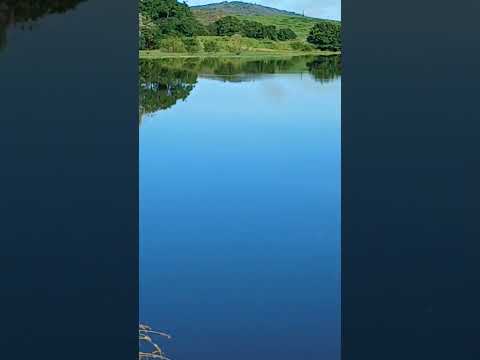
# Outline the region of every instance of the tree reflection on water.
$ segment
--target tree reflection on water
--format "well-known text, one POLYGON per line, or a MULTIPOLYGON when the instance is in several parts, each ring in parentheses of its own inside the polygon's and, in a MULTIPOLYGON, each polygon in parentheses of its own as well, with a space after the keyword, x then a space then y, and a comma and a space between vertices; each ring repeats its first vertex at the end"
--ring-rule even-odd
POLYGON ((197 82, 198 74, 187 69, 168 66, 162 62, 154 61, 141 61, 139 69, 139 104, 140 120, 145 115, 161 110, 167 109, 176 104, 178 100, 184 100, 187 98, 197 82))
POLYGON ((197 83, 199 78, 206 78, 226 82, 240 82, 251 81, 276 74, 310 74, 316 81, 323 82, 333 81, 341 76, 341 56, 297 56, 288 58, 258 59, 224 58, 168 58, 156 60, 140 60, 139 73, 139 105, 140 121, 146 115, 171 108, 180 100, 186 100, 197 83))

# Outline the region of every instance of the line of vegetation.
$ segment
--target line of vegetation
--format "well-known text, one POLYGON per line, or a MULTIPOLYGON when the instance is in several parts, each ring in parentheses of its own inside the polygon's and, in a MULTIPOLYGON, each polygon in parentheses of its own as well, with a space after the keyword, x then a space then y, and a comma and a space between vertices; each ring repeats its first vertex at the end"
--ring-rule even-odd
POLYGON ((301 52, 306 53, 316 53, 320 55, 324 53, 312 45, 301 41, 286 41, 282 42, 265 39, 261 39, 247 38, 237 34, 232 36, 208 36, 186 37, 172 36, 160 39, 157 43, 157 46, 152 50, 141 51, 140 55, 144 56, 148 54, 163 53, 177 55, 215 56, 220 54, 241 55, 246 55, 250 53, 255 53, 259 55, 266 55, 280 53, 284 54, 301 52))
POLYGON ((234 16, 226 16, 210 24, 208 28, 211 35, 224 36, 232 36, 237 34, 248 38, 263 39, 269 39, 275 41, 282 41, 293 40, 297 38, 297 36, 293 30, 289 28, 285 28, 277 29, 277 27, 273 25, 265 25, 257 21, 241 20, 234 16))
POLYGON ((341 48, 341 26, 339 22, 329 21, 322 21, 314 24, 305 40, 299 39, 295 31, 288 27, 278 27, 274 25, 248 19, 241 19, 235 16, 225 16, 207 25, 199 21, 186 3, 181 3, 176 0, 140 0, 139 24, 139 42, 140 50, 156 50, 160 53, 219 54, 223 53, 238 54, 256 52, 260 53, 283 52, 305 52, 322 51, 339 52, 341 48))
POLYGON ((210 58, 224 58, 252 60, 253 59, 276 59, 288 57, 305 56, 318 56, 322 57, 337 56, 341 54, 337 52, 321 51, 315 50, 311 52, 291 51, 275 51, 267 52, 249 51, 238 53, 239 54, 228 52, 202 53, 171 53, 158 50, 147 50, 139 52, 139 59, 144 60, 148 59, 152 60, 159 59, 165 60, 166 59, 176 59, 197 58, 201 59, 210 58))
MULTIPOLYGON (((266 16, 264 15, 233 15, 242 20, 255 21, 263 24, 264 25, 273 25, 279 28, 289 28, 293 30, 296 34, 299 40, 305 41, 314 25, 318 23, 332 23, 340 25, 340 22, 331 20, 319 19, 307 17, 297 16, 275 15, 266 16)), ((195 14, 197 19, 202 22, 202 17, 197 15, 200 12, 196 11, 193 13, 195 14)))

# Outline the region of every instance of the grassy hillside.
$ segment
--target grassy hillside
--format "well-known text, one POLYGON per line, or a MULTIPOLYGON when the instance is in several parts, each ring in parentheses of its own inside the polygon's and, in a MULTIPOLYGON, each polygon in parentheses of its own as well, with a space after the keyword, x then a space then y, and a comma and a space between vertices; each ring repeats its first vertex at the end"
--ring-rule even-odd
POLYGON ((257 21, 265 25, 273 25, 279 28, 290 28, 296 33, 300 40, 305 40, 310 30, 316 23, 325 21, 330 22, 338 22, 333 20, 326 20, 303 16, 295 13, 254 4, 234 1, 230 2, 225 2, 200 6, 195 6, 191 7, 194 15, 202 24, 207 25, 223 17, 231 15, 235 16, 243 20, 257 21))

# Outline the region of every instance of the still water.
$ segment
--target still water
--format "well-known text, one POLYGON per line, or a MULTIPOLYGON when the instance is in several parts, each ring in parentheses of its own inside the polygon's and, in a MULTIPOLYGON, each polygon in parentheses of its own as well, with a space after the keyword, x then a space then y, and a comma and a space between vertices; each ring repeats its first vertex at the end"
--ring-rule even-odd
POLYGON ((340 358, 340 111, 341 87, 339 58, 298 57, 278 60, 198 59, 140 61, 140 321, 174 336, 159 343, 172 360, 256 360, 311 359, 336 360, 340 358))

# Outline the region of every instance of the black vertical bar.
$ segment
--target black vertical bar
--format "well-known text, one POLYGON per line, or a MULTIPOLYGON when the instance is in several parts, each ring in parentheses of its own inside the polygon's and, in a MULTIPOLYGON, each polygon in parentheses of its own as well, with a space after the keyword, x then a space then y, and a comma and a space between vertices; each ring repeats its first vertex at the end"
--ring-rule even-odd
POLYGON ((480 4, 473 1, 448 2, 407 0, 400 2, 343 0, 343 95, 342 99, 343 133, 343 201, 342 228, 343 360, 370 359, 478 359, 478 335, 480 320, 478 306, 480 302, 478 261, 480 254, 479 203, 478 199, 480 139, 478 97, 480 53, 477 24, 480 4))
POLYGON ((135 359, 137 355, 138 305, 138 165, 137 24, 138 18, 137 1, 86 0, 63 14, 46 14, 32 22, 32 31, 8 25, 6 42, 0 53, 0 86, 1 98, 0 161, 2 165, 0 195, 2 245, 0 255, 1 311, 0 357, 4 359, 25 358, 52 359, 135 359))

